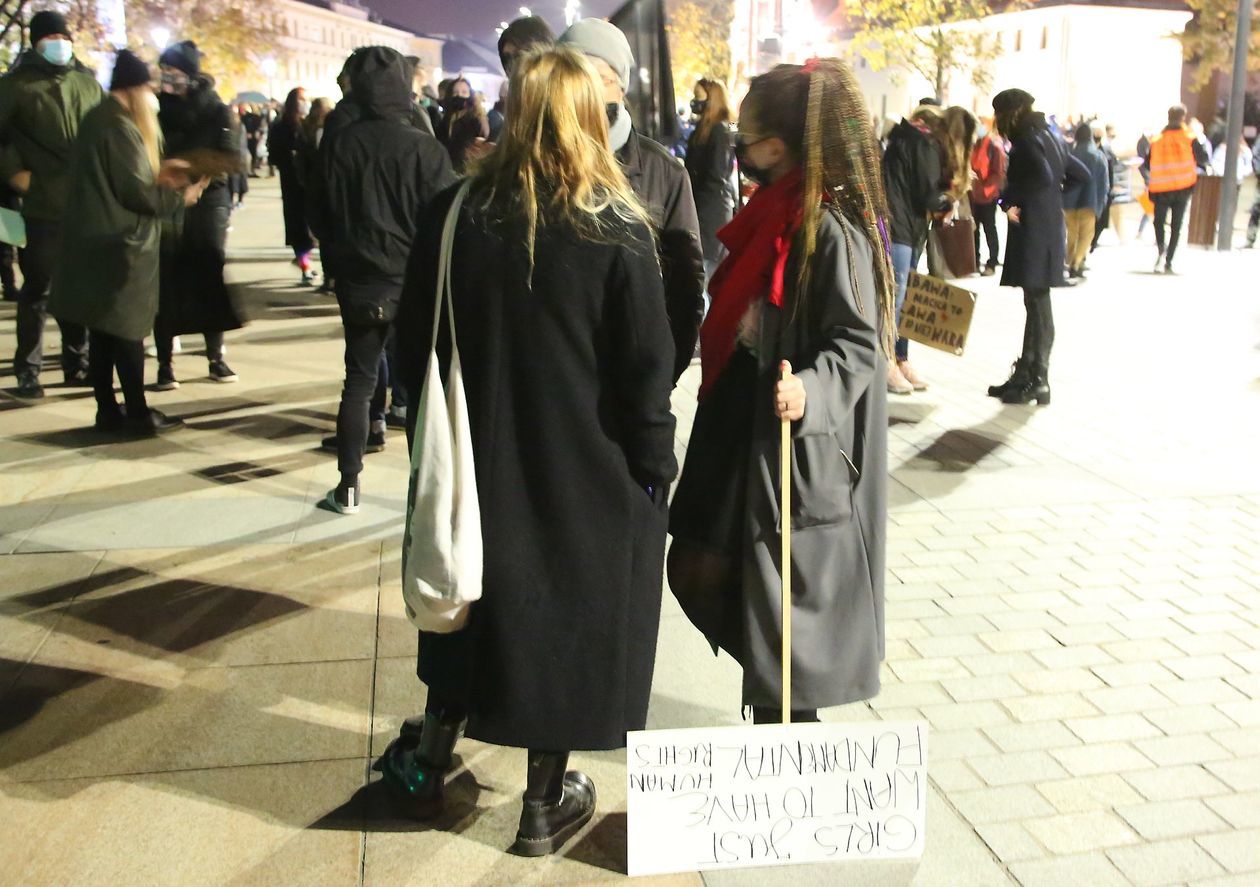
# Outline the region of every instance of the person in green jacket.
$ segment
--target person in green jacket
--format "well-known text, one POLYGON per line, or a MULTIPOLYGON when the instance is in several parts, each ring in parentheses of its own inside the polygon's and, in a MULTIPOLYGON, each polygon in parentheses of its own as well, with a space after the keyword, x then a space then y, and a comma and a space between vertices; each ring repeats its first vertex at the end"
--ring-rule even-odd
POLYGON ((189 183, 187 161, 161 161, 161 140, 150 68, 130 51, 121 50, 111 81, 111 97, 83 119, 70 167, 68 196, 76 211, 65 218, 58 269, 52 284, 51 306, 55 314, 86 326, 90 332, 90 373, 97 403, 96 428, 102 431, 153 435, 183 424, 147 406, 143 382, 144 356, 142 338, 152 329, 158 308, 160 232, 161 222, 174 220, 199 199, 210 179, 189 183), (127 406, 124 412, 116 401, 113 384, 116 370, 127 406))
MULTIPOLYGON (((47 294, 58 249, 66 198, 70 155, 81 121, 105 96, 93 73, 74 57, 72 40, 64 15, 42 10, 30 20, 30 37, 33 48, 12 71, 0 80, 0 178, 24 195, 23 208, 28 242, 20 261, 24 284, 18 298, 16 367, 18 397, 37 398, 45 394, 39 380, 43 357, 43 335, 47 312, 47 294)), ((86 331, 80 326, 58 317, 62 338, 61 363, 67 385, 88 385, 88 352, 86 331)))

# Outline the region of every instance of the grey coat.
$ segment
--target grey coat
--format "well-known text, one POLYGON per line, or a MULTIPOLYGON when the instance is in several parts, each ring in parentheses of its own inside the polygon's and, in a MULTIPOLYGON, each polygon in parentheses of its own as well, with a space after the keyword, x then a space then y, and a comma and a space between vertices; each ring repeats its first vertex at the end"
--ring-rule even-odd
MULTIPOLYGON (((793 709, 822 708, 870 698, 878 693, 880 665, 884 657, 884 585, 887 491, 885 359, 879 346, 878 314, 870 244, 855 226, 828 213, 820 226, 807 300, 795 317, 790 301, 782 314, 765 311, 759 348, 765 404, 770 405, 779 362, 788 359, 806 387, 806 416, 794 427, 792 540, 793 546, 793 709)), ((780 424, 771 409, 758 411, 754 429, 745 529, 743 582, 745 649, 743 698, 746 705, 778 707, 781 695, 781 614, 779 474, 780 424)), ((798 279, 795 256, 787 268, 787 280, 798 279)))

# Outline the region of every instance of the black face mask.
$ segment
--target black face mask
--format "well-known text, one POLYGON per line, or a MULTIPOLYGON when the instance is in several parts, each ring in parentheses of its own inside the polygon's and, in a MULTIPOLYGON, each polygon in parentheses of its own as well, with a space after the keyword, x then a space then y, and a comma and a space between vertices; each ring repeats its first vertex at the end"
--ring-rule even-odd
POLYGON ((737 140, 734 151, 740 173, 754 183, 761 186, 770 184, 770 172, 754 166, 748 158, 748 150, 749 146, 737 140))
POLYGON ((451 96, 442 102, 443 108, 447 111, 453 113, 465 110, 470 105, 471 101, 470 97, 458 96, 451 96))
POLYGON ((690 106, 692 113, 698 116, 704 114, 708 106, 708 100, 703 100, 693 99, 690 106))

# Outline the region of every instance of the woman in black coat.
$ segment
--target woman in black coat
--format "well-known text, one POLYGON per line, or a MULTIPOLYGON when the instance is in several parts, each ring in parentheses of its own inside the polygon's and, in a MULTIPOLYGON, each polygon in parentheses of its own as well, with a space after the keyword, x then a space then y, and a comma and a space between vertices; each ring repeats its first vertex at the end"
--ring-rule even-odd
POLYGON ((999 201, 1010 222, 1006 256, 1000 285, 1023 288, 1026 319, 1022 352, 1007 383, 989 388, 989 394, 1009 404, 1049 404, 1048 366, 1055 335, 1050 289, 1065 286, 1066 232, 1062 190, 1065 182, 1089 182, 1089 171, 1071 156, 1040 113, 1033 111, 1034 97, 1020 89, 1011 89, 998 94, 993 101, 997 131, 1011 142, 1007 182, 999 201))
POLYGON ((224 331, 239 329, 243 323, 233 305, 225 279, 226 245, 232 205, 228 177, 245 169, 240 150, 239 131, 231 111, 216 95, 213 80, 200 71, 200 54, 195 44, 187 40, 167 48, 159 59, 162 75, 159 116, 166 157, 190 163, 194 178, 209 178, 202 200, 188 210, 177 224, 165 226, 162 246, 161 306, 154 330, 158 361, 157 390, 172 390, 179 387, 173 364, 173 340, 176 335, 199 333, 204 335, 209 378, 219 383, 234 383, 239 378, 224 360, 224 331))
MULTIPOLYGON (((592 65, 570 49, 523 57, 514 67, 505 132, 496 150, 478 170, 458 219, 451 269, 452 301, 469 408, 484 545, 483 598, 472 605, 467 627, 450 635, 421 634, 418 675, 429 687, 420 737, 403 734, 380 761, 387 783, 425 817, 441 809, 443 778, 460 731, 477 740, 529 749, 526 792, 514 853, 535 856, 552 852, 592 817, 595 788, 582 773, 565 773, 570 749, 614 750, 646 722, 660 611, 668 485, 676 473, 670 400, 674 353, 649 217, 629 188, 608 148, 606 116, 592 65)), ((431 337, 440 234, 453 194, 447 192, 421 226, 397 320, 400 371, 417 403, 431 337)))
POLYGON ((725 88, 719 81, 703 79, 696 84, 691 110, 698 118, 698 123, 688 141, 685 165, 690 178, 698 216, 707 282, 726 252, 717 236, 717 231, 731 220, 735 205, 735 192, 733 183, 734 157, 730 122, 732 117, 725 88))
POLYGON ((306 190, 302 173, 301 159, 304 154, 305 134, 302 123, 308 111, 304 90, 300 87, 291 90, 287 97, 281 117, 271 125, 267 143, 270 162, 280 175, 286 242, 294 251, 295 261, 302 273, 300 285, 306 287, 313 286, 310 255, 315 245, 307 223, 306 190))

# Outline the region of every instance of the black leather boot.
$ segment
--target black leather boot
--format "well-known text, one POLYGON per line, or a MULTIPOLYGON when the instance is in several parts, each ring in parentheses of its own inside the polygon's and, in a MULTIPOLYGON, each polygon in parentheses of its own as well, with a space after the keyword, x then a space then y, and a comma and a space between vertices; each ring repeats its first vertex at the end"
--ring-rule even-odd
POLYGON ((592 781, 585 775, 576 771, 566 772, 569 752, 539 752, 530 750, 528 757, 528 775, 517 837, 509 851, 519 856, 538 857, 554 853, 592 818, 596 805, 596 792, 592 781))
POLYGON ((999 385, 989 386, 987 396, 1001 398, 1008 392, 1026 385, 1030 374, 1030 362, 1022 356, 1012 364, 1012 372, 1007 381, 999 385))
POLYGON ((1042 406, 1050 405, 1051 399, 1051 392, 1048 383, 1048 368, 1043 363, 1033 367, 1029 375, 1023 384, 1012 388, 1002 395, 1001 399, 1004 404, 1026 405, 1032 403, 1042 406))
POLYGON ((419 737, 407 729, 387 748, 375 767, 382 772, 386 786, 403 805, 408 816, 421 820, 430 819, 441 814, 443 807, 443 786, 446 774, 450 767, 454 746, 463 733, 464 719, 445 719, 436 714, 426 713, 419 737))

